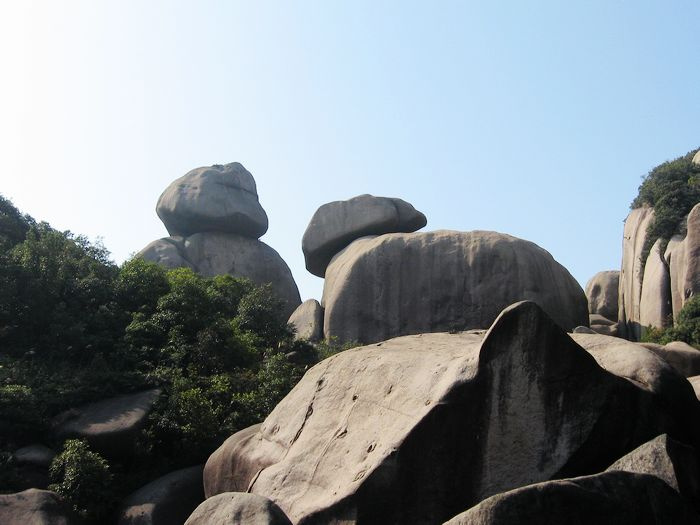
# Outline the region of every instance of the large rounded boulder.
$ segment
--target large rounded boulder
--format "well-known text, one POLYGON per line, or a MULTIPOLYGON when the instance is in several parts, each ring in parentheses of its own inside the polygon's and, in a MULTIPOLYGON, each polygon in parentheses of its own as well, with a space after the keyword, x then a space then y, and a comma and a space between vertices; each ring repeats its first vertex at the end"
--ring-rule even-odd
POLYGON ((586 286, 585 291, 588 301, 590 314, 597 314, 616 323, 618 315, 618 292, 620 271, 602 271, 595 274, 588 282, 586 286))
POLYGON ((427 222, 425 215, 414 208, 410 203, 397 198, 377 197, 365 194, 343 201, 335 201, 322 205, 314 214, 303 236, 302 247, 308 271, 317 276, 324 277, 326 269, 333 256, 353 241, 363 236, 399 232, 413 232, 425 226, 427 222))
POLYGON ((259 201, 255 182, 252 175, 238 162, 228 164, 197 168, 192 170, 169 185, 159 198, 156 210, 171 236, 187 236, 194 233, 214 231, 238 234, 257 239, 268 230, 268 218, 259 201))
POLYGON ((323 295, 324 319, 324 333, 327 338, 335 337, 342 341, 375 342, 401 335, 488 327, 506 306, 521 300, 531 300, 539 304, 562 328, 569 331, 580 325, 589 326, 587 298, 578 283, 548 252, 531 242, 500 233, 484 231, 461 232, 453 231, 437 231, 424 233, 390 234, 356 240, 335 257, 327 269, 323 295))

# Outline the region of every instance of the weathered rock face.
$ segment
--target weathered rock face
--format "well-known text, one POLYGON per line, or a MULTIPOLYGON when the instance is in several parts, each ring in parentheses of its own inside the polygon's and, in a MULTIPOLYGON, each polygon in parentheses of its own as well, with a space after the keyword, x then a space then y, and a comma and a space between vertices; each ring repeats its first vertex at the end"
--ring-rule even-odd
POLYGON ((565 268, 555 261, 549 253, 533 243, 500 233, 480 231, 467 232, 438 231, 425 233, 391 234, 357 240, 336 256, 327 269, 323 295, 324 319, 324 333, 326 337, 336 337, 341 341, 375 342, 401 335, 489 327, 504 307, 521 300, 534 300, 565 330, 588 325, 587 301, 582 289, 565 268))
POLYGON ((222 492, 247 490, 274 500, 293 522, 303 525, 341 522, 370 524, 411 523, 438 524, 493 494, 535 482, 600 471, 629 450, 665 431, 685 436, 685 427, 666 411, 667 404, 651 390, 605 371, 533 302, 523 302, 505 309, 484 337, 477 333, 429 334, 402 337, 338 354, 314 366, 260 427, 247 429, 229 439, 206 463, 204 478, 207 497, 222 492))
POLYGON ((594 275, 586 284, 585 293, 588 299, 589 314, 597 314, 616 323, 618 316, 618 305, 619 281, 620 271, 602 271, 594 275))
POLYGON ((296 339, 304 339, 308 341, 319 341, 323 336, 323 310, 319 303, 314 299, 305 300, 293 313, 287 322, 296 329, 296 339))
POLYGON ((335 201, 323 205, 314 214, 303 236, 302 247, 308 271, 320 277, 324 277, 326 269, 333 256, 353 241, 364 236, 398 232, 413 232, 425 226, 427 222, 426 217, 409 203, 397 198, 376 197, 366 194, 343 201, 335 201))
POLYGON ((267 215, 259 203, 255 182, 251 174, 239 163, 235 162, 225 165, 217 165, 195 169, 170 184, 159 198, 156 210, 171 236, 187 236, 201 232, 221 232, 237 234, 257 239, 267 231, 268 225, 267 215))
POLYGON ((4 525, 73 525, 81 523, 69 507, 56 493, 47 490, 29 489, 18 493, 0 495, 0 522, 4 525))
POLYGON ((67 411, 56 418, 60 421, 56 429, 56 434, 60 439, 77 438, 85 438, 96 451, 108 457, 124 457, 133 454, 135 444, 151 410, 160 393, 159 388, 138 393, 121 396, 100 401, 67 411))
POLYGON ((700 351, 682 341, 674 341, 663 346, 649 343, 643 343, 643 345, 662 358, 667 362, 680 374, 684 377, 691 377, 700 374, 700 351))
POLYGON ((652 326, 657 327, 667 326, 671 321, 672 314, 671 295, 671 286, 669 270, 661 252, 662 240, 658 238, 651 249, 646 261, 639 307, 639 321, 642 327, 652 326))
POLYGON ((596 475, 538 483, 493 496, 446 522, 445 525, 559 525, 563 523, 574 523, 582 525, 598 525, 602 523, 625 525, 672 523, 681 525, 697 523, 700 517, 681 496, 660 479, 652 475, 623 472, 608 472, 596 475))
POLYGON ((639 447, 618 460, 609 467, 606 471, 623 471, 653 475, 659 478, 681 494, 698 509, 700 502, 700 467, 697 454, 693 448, 676 441, 663 434, 639 447))
POLYGON ((238 235, 213 232, 215 233, 198 233, 182 239, 165 238, 151 243, 136 256, 162 265, 167 268, 180 267, 189 267, 201 275, 209 277, 217 275, 229 274, 235 277, 247 278, 257 284, 270 284, 274 293, 285 302, 282 314, 286 320, 301 302, 298 289, 289 268, 276 251, 263 242, 238 235))
POLYGON ((117 521, 118 525, 167 525, 179 523, 183 523, 191 513, 204 499, 204 495, 202 479, 203 466, 199 465, 170 473, 149 483, 126 498, 119 513, 117 521))
POLYGON ((618 334, 618 323, 610 320, 598 314, 590 314, 589 317, 590 328, 595 332, 603 335, 614 336, 616 337, 618 334))
POLYGON ((292 525, 281 509, 270 500, 255 494, 236 492, 226 492, 212 497, 200 504, 185 523, 185 525, 292 525))
POLYGON ((653 208, 643 207, 632 210, 625 221, 622 250, 622 269, 619 279, 619 306, 618 317, 619 325, 618 329, 623 337, 633 340, 638 340, 641 336, 640 312, 639 308, 642 290, 642 263, 641 256, 647 235, 647 228, 654 216, 653 208))
POLYGON ((697 152, 696 152, 692 160, 693 163, 697 165, 700 165, 700 150, 697 152))
POLYGON ((700 292, 700 203, 691 210, 687 218, 687 232, 685 238, 680 242, 677 237, 675 242, 671 243, 666 251, 670 266, 670 281, 674 318, 677 318, 679 312, 688 299, 700 292))

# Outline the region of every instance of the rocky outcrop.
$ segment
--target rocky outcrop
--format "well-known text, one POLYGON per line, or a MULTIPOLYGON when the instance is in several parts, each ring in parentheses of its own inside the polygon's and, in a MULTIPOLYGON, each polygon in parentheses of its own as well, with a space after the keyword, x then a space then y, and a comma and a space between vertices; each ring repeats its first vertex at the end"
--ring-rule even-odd
POLYGON ((184 525, 292 525, 281 509, 270 500, 264 497, 255 494, 236 492, 226 492, 212 497, 201 503, 187 520, 184 525))
POLYGON ((467 232, 437 231, 424 233, 390 234, 356 240, 335 257, 327 269, 323 293, 324 333, 327 338, 336 337, 341 341, 376 342, 400 335, 488 327, 504 307, 521 300, 535 300, 563 329, 570 330, 579 325, 588 326, 587 300, 582 289, 565 268, 555 261, 549 253, 533 243, 500 233, 480 231, 467 232))
POLYGON ((239 163, 235 162, 231 164, 197 168, 176 180, 167 187, 158 200, 156 211, 171 236, 187 236, 201 232, 220 232, 236 234, 256 239, 260 237, 268 230, 268 218, 259 202, 256 185, 252 175, 239 163))
POLYGON ((287 319, 300 303, 299 291, 288 266, 274 249, 257 239, 268 229, 267 216, 258 201, 255 182, 251 174, 237 162, 226 165, 195 169, 171 184, 159 198, 157 211, 172 236, 153 241, 140 251, 136 256, 170 269, 185 267, 207 277, 226 274, 247 279, 258 285, 270 284, 273 292, 283 301, 282 318, 287 319))
POLYGON ((638 340, 641 336, 640 312, 639 308, 642 290, 642 270, 643 262, 641 258, 642 252, 647 236, 647 229, 654 216, 653 208, 648 207, 641 207, 631 211, 625 221, 622 248, 622 268, 619 279, 619 307, 618 314, 619 330, 622 336, 632 340, 638 340))
POLYGON ((293 312, 288 321, 288 323, 294 327, 296 338, 314 342, 323 338, 323 310, 320 304, 314 299, 310 299, 305 301, 293 312))
MULTIPOLYGON (((204 473, 205 493, 210 497, 218 493, 245 490, 273 500, 294 523, 306 525, 335 522, 388 523, 440 523, 489 496, 540 481, 599 472, 630 450, 662 432, 694 443, 698 431, 688 426, 688 413, 680 420, 670 411, 664 396, 673 390, 673 384, 653 382, 665 365, 645 348, 639 348, 661 364, 653 372, 635 371, 637 378, 648 382, 624 379, 604 370, 533 302, 522 302, 505 309, 486 333, 437 333, 403 337, 339 353, 313 367, 261 425, 232 436, 208 461, 204 473)), ((673 371, 669 372, 689 389, 676 395, 698 404, 689 385, 673 371)), ((606 337, 583 334, 577 337, 606 337)), ((631 491, 640 489, 631 482, 631 491)))
POLYGON ((657 239, 648 255, 644 269, 639 309, 639 321, 642 326, 665 327, 672 323, 671 286, 669 270, 661 252, 662 239, 657 239))
POLYGON ((616 323, 618 317, 618 305, 619 281, 620 271, 602 271, 594 275, 587 283, 585 289, 585 293, 588 299, 589 314, 597 314, 616 323))
POLYGON ((323 205, 314 214, 303 236, 302 245, 307 270, 317 276, 324 277, 326 269, 334 255, 339 252, 353 241, 364 236, 398 232, 413 232, 425 226, 427 222, 426 217, 409 203, 397 198, 376 197, 366 194, 343 201, 334 201, 323 205))
POLYGON ((29 489, 22 492, 11 494, 0 494, 0 522, 4 525, 72 525, 82 523, 65 502, 54 492, 36 489, 29 489))
POLYGON ((665 253, 670 269, 670 280, 673 314, 676 319, 679 312, 688 299, 700 292, 700 204, 696 204, 687 217, 686 224, 686 234, 682 241, 677 237, 670 243, 665 253))
POLYGON ((661 345, 650 343, 642 343, 642 345, 648 348, 667 362, 680 374, 684 377, 690 377, 700 374, 700 351, 684 342, 680 341, 675 341, 665 345, 661 345))
POLYGON ((139 435, 146 422, 147 417, 161 392, 158 388, 138 393, 120 396, 100 401, 67 411, 57 416, 55 433, 59 439, 78 438, 85 438, 93 449, 107 457, 129 457, 133 452, 139 435))
POLYGON ((117 521, 118 525, 167 525, 179 523, 183 523, 192 512, 204 499, 204 495, 202 479, 203 465, 192 467, 172 472, 147 484, 126 498, 118 515, 117 521))
POLYGON ((443 525, 560 525, 564 523, 574 523, 580 525, 597 525, 602 524, 629 525, 671 523, 682 525, 699 523, 700 517, 681 496, 660 479, 652 475, 623 472, 608 472, 600 474, 570 479, 564 479, 535 484, 493 496, 448 521, 443 525))
POLYGON ((678 492, 694 505, 696 509, 700 508, 700 467, 697 454, 693 448, 676 441, 664 434, 644 444, 618 460, 609 467, 606 471, 622 471, 653 475, 661 479, 678 492))

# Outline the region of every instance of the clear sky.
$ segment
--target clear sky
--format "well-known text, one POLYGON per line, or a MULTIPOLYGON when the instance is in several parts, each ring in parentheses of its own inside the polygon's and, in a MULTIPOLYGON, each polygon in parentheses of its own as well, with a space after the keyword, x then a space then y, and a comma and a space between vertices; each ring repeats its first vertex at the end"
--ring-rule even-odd
POLYGON ((118 263, 167 232, 155 214, 156 199, 171 181, 198 166, 239 161, 253 174, 271 226, 262 240, 277 250, 291 267, 303 298, 320 297, 323 281, 305 272, 300 240, 311 216, 321 204, 365 193, 404 198, 428 216, 427 229, 496 230, 531 240, 545 248, 583 284, 597 271, 620 267, 623 221, 642 177, 655 165, 700 146, 700 6, 698 0, 484 1, 233 1, 77 0, 53 1, 1 0, 0 5, 0 191, 24 211, 59 228, 101 238, 118 263))

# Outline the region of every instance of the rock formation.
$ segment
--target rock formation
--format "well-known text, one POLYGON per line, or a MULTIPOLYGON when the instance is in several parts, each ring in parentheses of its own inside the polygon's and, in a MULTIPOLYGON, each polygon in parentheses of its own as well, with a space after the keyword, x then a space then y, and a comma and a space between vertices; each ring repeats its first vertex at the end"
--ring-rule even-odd
POLYGON ((286 320, 301 302, 297 286, 287 265, 274 249, 257 239, 267 231, 268 224, 267 215, 259 203, 255 182, 251 174, 239 162, 195 169, 173 182, 158 199, 157 212, 171 236, 154 241, 141 250, 137 256, 168 268, 187 267, 204 276, 226 274, 249 279, 257 284, 271 284, 272 290, 285 303, 282 314, 286 320))
POLYGON ((535 300, 563 329, 570 330, 579 325, 588 325, 587 301, 582 289, 565 268, 555 261, 549 253, 533 243, 507 235, 494 232, 476 231, 471 232, 437 231, 436 232, 398 233, 358 239, 334 257, 326 272, 322 305, 324 309, 324 333, 327 338, 336 337, 341 341, 375 342, 401 335, 488 327, 504 307, 521 300, 535 300))
POLYGON ((366 194, 343 201, 335 201, 322 205, 314 214, 303 236, 302 247, 308 271, 320 277, 324 277, 326 269, 334 255, 339 252, 353 241, 364 236, 398 232, 413 232, 425 226, 427 222, 426 217, 407 202, 397 198, 376 197, 366 194))
POLYGON ((309 299, 301 304, 292 314, 289 319, 288 323, 294 327, 296 332, 296 338, 314 342, 323 339, 323 310, 320 304, 314 299, 309 299))
POLYGON ((617 322, 618 318, 618 292, 620 271, 601 271, 594 275, 587 283, 585 289, 585 293, 588 299, 589 310, 589 314, 597 314, 613 322, 617 322))
POLYGON ((270 500, 264 497, 254 494, 238 492, 226 492, 209 498, 198 507, 186 521, 184 525, 292 525, 281 509, 270 500))
POLYGON ((0 495, 0 522, 4 525, 75 525, 82 522, 66 502, 54 492, 32 488, 18 493, 0 495))
MULTIPOLYGON (((294 523, 306 525, 335 522, 362 523, 441 523, 488 497, 532 483, 599 472, 637 446, 664 432, 686 443, 698 443, 697 417, 699 408, 691 386, 649 350, 635 344, 642 356, 657 365, 641 370, 638 364, 606 353, 602 341, 596 359, 558 327, 535 303, 525 301, 504 309, 487 333, 436 333, 402 337, 340 353, 314 366, 262 424, 234 434, 206 463, 204 478, 206 496, 233 491, 248 491, 273 500, 294 523), (629 380, 603 369, 595 360, 600 358, 627 375, 629 380), (673 396, 682 418, 670 407, 666 396, 673 396)), ((636 492, 668 502, 670 516, 685 517, 686 508, 672 500, 678 494, 654 477, 627 473, 604 473, 601 493, 617 493, 621 500, 636 492), (614 487, 604 485, 614 479, 614 487)), ((576 337, 613 339, 605 336, 581 334, 576 337)))

